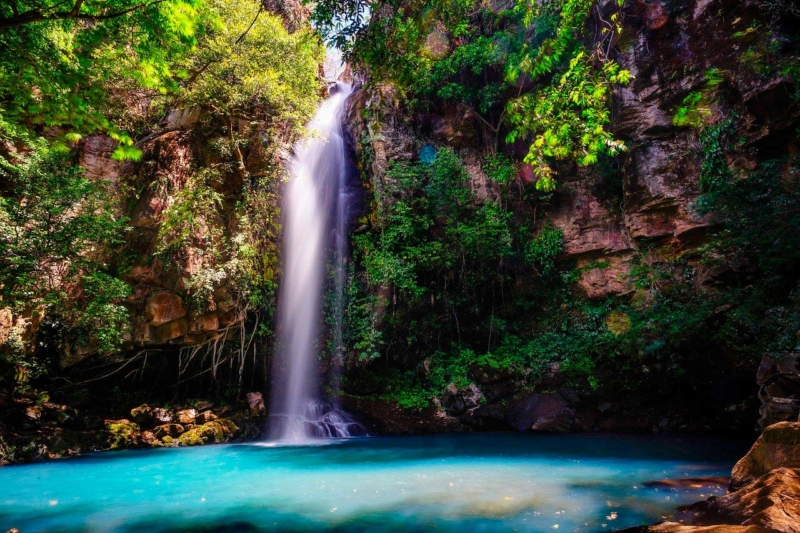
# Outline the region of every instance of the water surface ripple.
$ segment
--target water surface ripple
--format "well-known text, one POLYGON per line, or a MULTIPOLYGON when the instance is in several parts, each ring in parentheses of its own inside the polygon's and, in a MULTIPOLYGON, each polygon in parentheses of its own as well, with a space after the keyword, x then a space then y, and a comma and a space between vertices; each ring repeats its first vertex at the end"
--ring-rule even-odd
POLYGON ((230 445, 89 454, 79 459, 0 468, 0 532, 16 526, 23 533, 41 531, 198 532, 321 531, 608 531, 656 521, 671 514, 676 506, 725 492, 725 486, 668 488, 643 485, 646 481, 728 474, 735 459, 743 454, 742 443, 722 440, 607 435, 561 436, 509 434, 461 435, 348 439, 315 446, 230 445))

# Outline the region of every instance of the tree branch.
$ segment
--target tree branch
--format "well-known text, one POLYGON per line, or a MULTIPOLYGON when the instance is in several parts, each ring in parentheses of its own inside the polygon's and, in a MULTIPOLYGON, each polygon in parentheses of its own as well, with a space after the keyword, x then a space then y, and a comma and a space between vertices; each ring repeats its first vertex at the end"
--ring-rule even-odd
POLYGON ((0 19, 0 31, 37 22, 74 19, 75 20, 106 20, 120 17, 129 13, 156 5, 166 0, 156 0, 149 2, 144 2, 123 10, 97 15, 81 14, 80 11, 84 0, 78 0, 69 11, 58 12, 50 14, 45 14, 41 9, 36 9, 23 12, 9 18, 0 19))

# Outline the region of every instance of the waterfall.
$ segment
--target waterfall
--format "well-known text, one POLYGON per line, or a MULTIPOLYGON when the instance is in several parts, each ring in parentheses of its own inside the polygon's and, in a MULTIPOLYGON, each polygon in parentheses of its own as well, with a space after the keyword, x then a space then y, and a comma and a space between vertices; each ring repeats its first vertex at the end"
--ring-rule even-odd
POLYGON ((345 103, 352 90, 348 84, 337 83, 308 126, 309 134, 297 145, 290 167, 291 176, 283 200, 284 232, 283 243, 284 265, 278 303, 278 353, 274 364, 271 409, 271 437, 279 441, 299 443, 316 438, 343 437, 362 432, 356 422, 339 408, 336 400, 343 356, 342 324, 348 250, 349 200, 347 189, 347 165, 342 127, 342 117, 345 103), (333 391, 333 402, 322 401, 318 382, 318 359, 327 264, 333 267, 334 315, 332 338, 334 347, 330 386, 333 391))

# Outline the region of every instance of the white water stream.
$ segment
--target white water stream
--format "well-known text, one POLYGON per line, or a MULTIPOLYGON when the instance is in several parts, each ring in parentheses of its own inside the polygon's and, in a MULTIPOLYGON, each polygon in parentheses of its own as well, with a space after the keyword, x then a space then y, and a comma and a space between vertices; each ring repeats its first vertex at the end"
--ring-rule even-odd
POLYGON ((332 335, 335 352, 332 357, 331 386, 335 399, 342 360, 342 318, 347 262, 349 197, 347 190, 347 167, 342 125, 343 108, 352 90, 350 86, 340 82, 332 88, 331 95, 320 107, 308 127, 309 135, 296 147, 290 170, 291 176, 283 200, 284 226, 283 248, 284 266, 278 303, 278 352, 273 371, 273 390, 271 406, 271 437, 280 442, 301 443, 317 438, 348 437, 357 424, 333 402, 323 402, 318 382, 318 359, 327 264, 333 265, 334 323, 332 335))

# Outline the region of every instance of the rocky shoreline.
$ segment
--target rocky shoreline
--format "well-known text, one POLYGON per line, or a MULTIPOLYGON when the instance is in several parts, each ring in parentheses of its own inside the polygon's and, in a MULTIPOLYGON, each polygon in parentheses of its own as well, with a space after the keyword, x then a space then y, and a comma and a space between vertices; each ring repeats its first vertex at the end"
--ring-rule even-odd
POLYGON ((677 522, 664 522, 650 526, 634 528, 623 530, 630 533, 736 532, 751 533, 770 532, 795 533, 800 532, 800 422, 779 422, 766 428, 750 450, 733 468, 729 488, 729 493, 721 497, 711 497, 707 500, 676 509, 682 518, 677 522))
POLYGON ((97 414, 81 411, 67 405, 51 402, 46 392, 34 397, 24 396, 0 402, 0 466, 73 457, 89 452, 109 450, 188 446, 248 441, 260 438, 266 425, 266 411, 261 393, 248 393, 243 401, 233 405, 216 404, 202 400, 188 401, 174 405, 154 406, 143 404, 130 410, 129 416, 124 418, 103 418, 97 414))
MULTIPOLYGON (((249 393, 236 405, 216 405, 207 401, 197 400, 175 405, 156 406, 143 404, 133 408, 127 418, 103 419, 51 401, 45 392, 35 397, 23 397, 4 401, 1 408, 2 465, 49 460, 75 456, 91 451, 188 446, 249 441, 262 438, 267 424, 266 409, 261 393, 249 393), (15 424, 12 432, 9 421, 15 424)), ((767 426, 746 455, 732 469, 728 494, 678 508, 675 520, 624 530, 629 533, 737 532, 750 533, 773 532, 800 533, 800 422, 784 421, 767 426)), ((421 413, 402 409, 393 402, 350 398, 344 403, 350 408, 361 413, 372 411, 373 417, 362 420, 373 430, 380 429, 379 434, 418 434, 442 432, 467 431, 472 429, 433 406, 421 413), (380 413, 381 421, 373 416, 380 413)), ((581 426, 552 425, 560 420, 558 416, 546 419, 532 415, 538 403, 550 404, 539 395, 522 402, 512 412, 516 418, 510 420, 526 420, 524 429, 581 432, 581 426)), ((707 478, 654 481, 664 486, 687 484, 707 484, 724 485, 729 480, 720 478, 707 478)))

